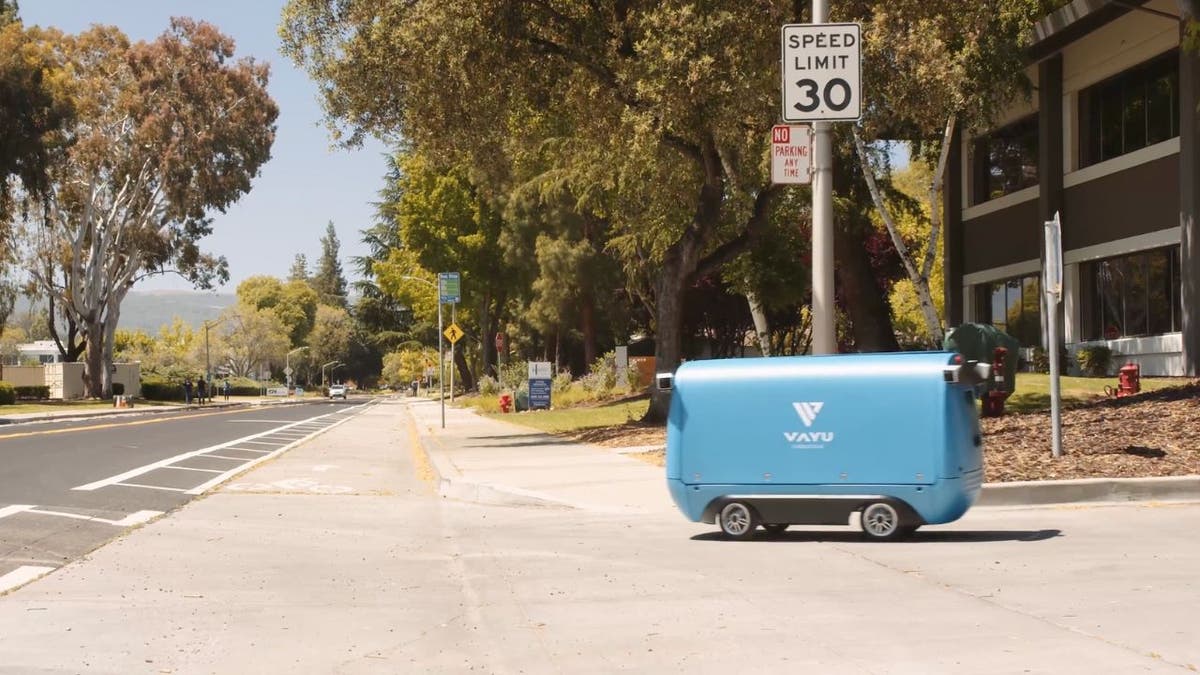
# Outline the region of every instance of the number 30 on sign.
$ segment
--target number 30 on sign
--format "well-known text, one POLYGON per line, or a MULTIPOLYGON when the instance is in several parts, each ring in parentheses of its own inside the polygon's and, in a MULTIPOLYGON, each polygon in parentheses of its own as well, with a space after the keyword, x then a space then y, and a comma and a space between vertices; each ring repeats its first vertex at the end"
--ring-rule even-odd
POLYGON ((787 24, 782 27, 782 119, 787 122, 822 121, 851 121, 861 118, 861 32, 859 24, 787 24))

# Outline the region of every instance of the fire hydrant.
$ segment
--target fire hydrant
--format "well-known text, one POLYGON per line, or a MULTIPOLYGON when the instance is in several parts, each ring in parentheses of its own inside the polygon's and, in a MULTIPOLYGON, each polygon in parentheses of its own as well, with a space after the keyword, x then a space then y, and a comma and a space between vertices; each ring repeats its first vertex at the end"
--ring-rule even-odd
POLYGON ((499 405, 501 412, 506 413, 511 412, 512 404, 512 396, 509 394, 502 394, 499 398, 499 405))
POLYGON ((1005 388, 1004 361, 1008 350, 1002 346, 994 349, 991 370, 989 391, 985 393, 982 402, 982 416, 987 417, 998 417, 1003 415, 1005 399, 1012 393, 1005 388))
POLYGON ((1134 362, 1129 362, 1118 370, 1118 385, 1116 389, 1109 387, 1105 387, 1105 390, 1108 395, 1120 398, 1134 395, 1140 392, 1140 366, 1134 362))

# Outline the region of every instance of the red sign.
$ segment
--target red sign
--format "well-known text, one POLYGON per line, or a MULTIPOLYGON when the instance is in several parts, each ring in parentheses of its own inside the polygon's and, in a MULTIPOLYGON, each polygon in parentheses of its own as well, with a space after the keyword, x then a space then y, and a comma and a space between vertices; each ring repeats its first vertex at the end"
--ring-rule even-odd
POLYGON ((772 142, 778 144, 789 144, 791 128, 785 125, 777 125, 772 127, 772 142))
POLYGON ((495 344, 497 351, 503 351, 505 344, 505 337, 504 333, 498 332, 495 337, 495 344))

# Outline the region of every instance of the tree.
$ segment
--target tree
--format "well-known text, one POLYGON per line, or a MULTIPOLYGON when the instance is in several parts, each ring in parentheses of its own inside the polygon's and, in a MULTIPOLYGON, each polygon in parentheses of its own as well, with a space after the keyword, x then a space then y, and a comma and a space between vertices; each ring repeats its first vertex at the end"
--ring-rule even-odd
POLYGON ((316 367, 331 361, 345 361, 348 356, 352 332, 352 323, 348 313, 344 308, 321 304, 317 309, 316 318, 309 339, 308 361, 316 367))
MULTIPOLYGON (((472 157, 491 174, 504 174, 506 143, 526 149, 555 142, 558 154, 556 169, 572 177, 581 195, 596 195, 613 230, 607 245, 630 267, 650 270, 658 368, 672 371, 681 358, 684 290, 746 250, 768 222, 766 215, 774 193, 763 171, 767 133, 776 116, 777 24, 794 19, 791 6, 767 6, 765 12, 730 11, 717 4, 629 2, 606 4, 527 3, 515 0, 378 3, 374 12, 358 2, 289 2, 283 28, 286 51, 321 83, 329 116, 348 125, 350 142, 366 133, 402 134, 425 154, 472 157), (571 133, 540 134, 545 116, 561 118, 571 133), (493 121, 501 120, 506 132, 495 138, 493 121)), ((665 418, 668 397, 656 392, 648 418, 665 418)))
POLYGON ((346 307, 348 303, 347 294, 347 285, 339 258, 340 244, 332 220, 327 225, 325 236, 320 237, 321 255, 318 261, 316 271, 309 282, 318 295, 322 304, 342 307, 346 307))
POLYGON ((240 303, 223 312, 224 321, 215 329, 217 333, 212 348, 213 352, 220 355, 220 361, 228 364, 234 375, 241 377, 253 377, 267 366, 282 363, 290 346, 286 327, 275 312, 240 303))
POLYGON ((236 293, 239 303, 245 304, 254 308, 273 312, 278 316, 287 329, 291 345, 294 347, 304 345, 315 319, 318 304, 317 292, 307 283, 302 281, 290 281, 285 284, 275 277, 264 275, 248 277, 239 284, 236 293))
POLYGON ((64 276, 60 279, 36 264, 30 270, 42 292, 54 297, 79 325, 87 342, 86 379, 90 396, 107 396, 114 334, 119 322, 121 304, 131 287, 148 274, 177 273, 201 289, 228 278, 225 261, 201 252, 198 241, 210 232, 209 210, 223 211, 250 189, 250 182, 270 154, 277 108, 266 92, 268 68, 250 59, 233 60, 234 43, 210 24, 174 18, 168 31, 153 42, 132 44, 115 28, 95 27, 75 37, 49 32, 45 38, 58 44, 74 71, 70 90, 80 115, 69 130, 75 141, 50 168, 50 190, 44 208, 33 216, 39 236, 33 247, 34 258, 52 258, 64 276))
POLYGON ((309 282, 309 278, 308 265, 306 257, 303 253, 296 253, 293 263, 289 271, 288 281, 296 281, 309 282))
POLYGON ((864 22, 864 87, 868 111, 862 126, 868 134, 916 141, 928 160, 936 158, 928 188, 928 240, 920 242, 917 255, 911 253, 876 182, 876 169, 858 128, 853 131, 855 145, 873 201, 902 261, 925 322, 928 342, 940 346, 943 332, 930 281, 938 251, 941 223, 940 194, 952 133, 959 122, 973 129, 988 125, 998 110, 1014 98, 1014 92, 1028 91, 1029 84, 1024 75, 1023 41, 1031 23, 1060 2, 1037 0, 997 0, 985 3, 942 2, 925 0, 895 0, 888 3, 862 3, 851 11, 864 22))

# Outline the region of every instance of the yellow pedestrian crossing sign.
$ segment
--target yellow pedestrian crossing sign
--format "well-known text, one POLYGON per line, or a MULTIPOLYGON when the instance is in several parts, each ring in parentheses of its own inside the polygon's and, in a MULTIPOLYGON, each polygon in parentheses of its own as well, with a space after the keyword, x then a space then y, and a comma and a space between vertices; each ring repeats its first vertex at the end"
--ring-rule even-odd
POLYGON ((444 331, 445 337, 453 344, 463 337, 464 333, 460 327, 458 327, 456 323, 451 323, 444 331))

